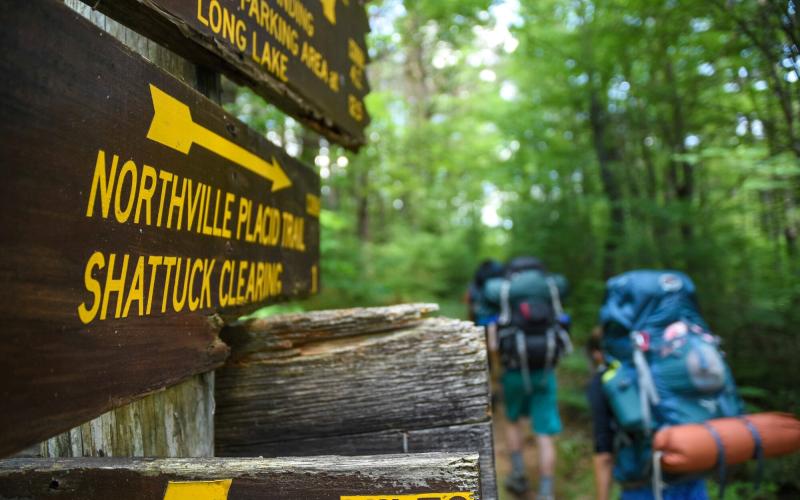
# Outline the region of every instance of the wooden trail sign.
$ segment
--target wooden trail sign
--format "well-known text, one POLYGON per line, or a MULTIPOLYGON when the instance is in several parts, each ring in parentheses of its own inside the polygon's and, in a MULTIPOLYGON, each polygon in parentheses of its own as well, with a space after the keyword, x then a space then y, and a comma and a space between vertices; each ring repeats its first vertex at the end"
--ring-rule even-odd
POLYGON ((479 500, 479 467, 476 455, 432 453, 354 457, 326 456, 317 457, 264 459, 260 458, 126 459, 119 458, 31 459, 0 460, 0 494, 1 498, 100 500, 177 500, 181 499, 202 500, 381 500, 386 499, 409 500, 479 500))
POLYGON ((336 455, 444 451, 480 453, 482 499, 496 498, 487 358, 483 331, 471 323, 443 318, 423 318, 438 307, 434 304, 410 304, 387 307, 335 310, 279 315, 225 328, 220 336, 231 348, 231 356, 216 374, 215 448, 217 456, 279 456, 291 449, 293 455, 338 454, 336 455))
POLYGON ((354 150, 364 144, 364 127, 370 122, 363 102, 369 88, 366 76, 367 53, 364 38, 369 29, 363 0, 126 0, 104 1, 82 0, 103 12, 191 60, 225 73, 236 81, 249 86, 276 105, 334 141, 354 150))
POLYGON ((211 102, 134 53, 57 1, 0 4, 0 14, 9 27, 0 33, 0 75, 0 163, 0 256, 0 311, 5 321, 0 353, 0 457, 72 427, 139 396, 222 364, 228 349, 218 338, 218 314, 235 317, 268 302, 314 293, 317 288, 319 241, 319 181, 317 175, 211 102))

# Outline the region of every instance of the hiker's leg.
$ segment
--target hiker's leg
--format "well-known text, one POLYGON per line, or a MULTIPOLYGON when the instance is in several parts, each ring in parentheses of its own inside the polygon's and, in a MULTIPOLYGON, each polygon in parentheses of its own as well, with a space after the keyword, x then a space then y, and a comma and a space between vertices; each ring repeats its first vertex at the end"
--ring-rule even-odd
POLYGON ((557 451, 556 450, 554 437, 547 435, 537 435, 537 444, 539 460, 539 470, 540 476, 544 477, 548 476, 552 477, 555 472, 555 467, 557 451))
POLYGON ((528 398, 523 387, 520 371, 506 371, 502 377, 503 396, 508 423, 506 427, 506 438, 512 464, 512 471, 505 483, 506 487, 513 492, 520 494, 528 489, 522 450, 523 450, 525 430, 522 417, 527 414, 527 402, 528 398))
POLYGON ((522 388, 521 375, 518 371, 508 371, 503 374, 503 385, 505 400, 506 414, 509 421, 506 427, 506 440, 512 463, 512 472, 516 475, 521 476, 525 476, 525 470, 522 452, 524 443, 525 431, 522 419, 526 412, 526 396, 522 388))
POLYGON ((524 475, 525 469, 523 455, 524 433, 524 424, 522 419, 515 422, 509 422, 506 428, 506 434, 507 444, 512 464, 512 472, 518 475, 524 475))
POLYGON ((555 436, 561 432, 562 426, 558 410, 556 394, 556 383, 555 376, 551 369, 546 371, 539 371, 532 374, 534 391, 532 396, 531 409, 533 428, 537 436, 537 444, 539 459, 539 474, 540 478, 539 489, 539 498, 551 498, 554 493, 554 478, 557 454, 555 444, 555 436))
POLYGON ((557 454, 553 435, 537 435, 537 445, 539 460, 539 495, 543 498, 547 498, 552 496, 554 491, 554 479, 556 459, 557 454))
POLYGON ((515 422, 509 422, 506 428, 506 436, 509 453, 521 452, 524 441, 524 430, 522 421, 521 419, 515 422))

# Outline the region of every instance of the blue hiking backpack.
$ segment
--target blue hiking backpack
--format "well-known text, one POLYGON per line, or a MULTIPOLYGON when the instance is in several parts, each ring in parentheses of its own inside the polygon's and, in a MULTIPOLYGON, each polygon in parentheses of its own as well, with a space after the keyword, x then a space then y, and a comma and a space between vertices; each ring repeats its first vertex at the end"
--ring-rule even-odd
POLYGON ((605 299, 600 311, 600 320, 603 327, 603 350, 610 359, 609 369, 603 374, 603 389, 619 426, 614 475, 622 484, 640 482, 650 477, 652 460, 650 442, 652 434, 664 426, 704 422, 709 419, 741 415, 744 409, 732 376, 720 348, 719 338, 712 334, 699 312, 693 283, 687 275, 676 271, 636 270, 613 277, 607 281, 605 299))

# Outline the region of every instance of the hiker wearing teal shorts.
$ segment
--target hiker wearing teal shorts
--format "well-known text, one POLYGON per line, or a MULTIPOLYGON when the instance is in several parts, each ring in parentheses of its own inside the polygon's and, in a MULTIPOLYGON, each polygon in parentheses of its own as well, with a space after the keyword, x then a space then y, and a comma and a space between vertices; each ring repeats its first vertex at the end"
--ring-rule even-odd
POLYGON ((503 373, 502 382, 507 417, 510 422, 517 422, 522 417, 530 417, 533 432, 539 435, 552 436, 561 433, 562 427, 557 402, 557 385, 554 370, 535 370, 530 373, 531 393, 527 394, 521 371, 515 370, 503 373))
POLYGON ((528 417, 533 431, 536 436, 539 459, 539 468, 540 482, 539 486, 540 498, 548 498, 552 496, 556 457, 554 437, 562 431, 562 425, 557 404, 557 387, 555 373, 551 370, 532 370, 529 375, 530 393, 526 387, 522 372, 518 370, 506 370, 501 378, 506 415, 510 423, 507 428, 506 435, 512 462, 512 472, 506 482, 506 487, 513 492, 520 494, 528 489, 528 482, 524 472, 525 468, 522 453, 525 431, 522 417, 528 417))
POLYGON ((548 272, 537 258, 520 256, 507 263, 503 278, 487 281, 485 291, 487 298, 497 306, 499 312, 496 339, 490 339, 490 346, 499 351, 504 370, 501 380, 507 417, 510 423, 506 428, 506 437, 513 469, 505 482, 505 487, 514 494, 523 495, 529 488, 523 456, 523 443, 526 430, 521 417, 529 417, 537 444, 539 481, 537 499, 552 500, 554 496, 554 480, 556 457, 555 436, 563 430, 557 404, 557 389, 554 369, 560 356, 572 349, 568 334, 569 318, 562 308, 561 298, 566 292, 567 285, 565 277, 548 272))

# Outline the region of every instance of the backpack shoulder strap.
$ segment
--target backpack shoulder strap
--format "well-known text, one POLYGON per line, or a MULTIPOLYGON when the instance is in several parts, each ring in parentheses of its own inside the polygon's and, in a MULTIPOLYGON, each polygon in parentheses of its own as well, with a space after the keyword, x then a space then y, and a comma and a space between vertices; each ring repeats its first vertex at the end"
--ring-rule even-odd
POLYGON ((501 311, 497 322, 501 325, 508 325, 511 321, 511 314, 509 300, 511 281, 507 278, 502 281, 500 289, 500 301, 501 311))
POLYGON ((549 289, 553 310, 556 315, 555 327, 560 341, 566 354, 571 354, 574 349, 569 335, 566 330, 562 327, 560 322, 564 312, 557 284, 552 276, 548 276, 546 279, 549 289))
POLYGON ((546 279, 547 284, 549 288, 550 296, 554 312, 559 317, 564 314, 563 306, 562 305, 560 295, 557 284, 552 276, 548 276, 546 279))

